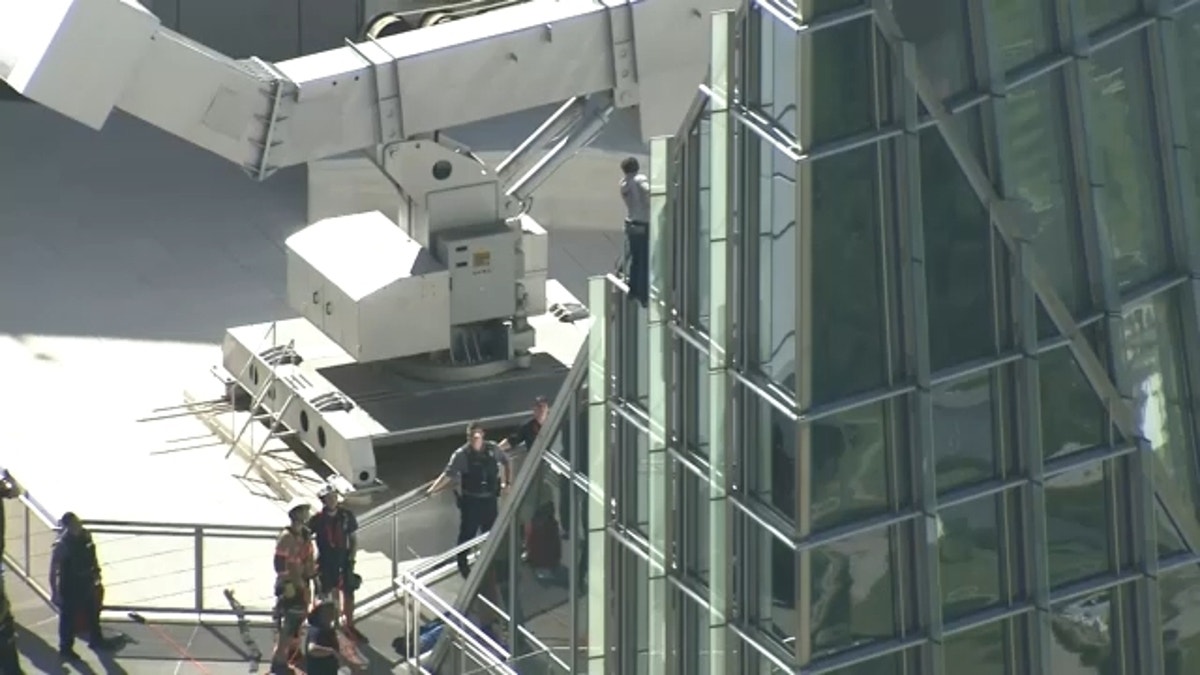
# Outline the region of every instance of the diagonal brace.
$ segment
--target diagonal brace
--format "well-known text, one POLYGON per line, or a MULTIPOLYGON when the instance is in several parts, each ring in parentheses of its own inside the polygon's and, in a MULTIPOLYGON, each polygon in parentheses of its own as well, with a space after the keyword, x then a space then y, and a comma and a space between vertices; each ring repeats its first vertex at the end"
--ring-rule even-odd
MULTIPOLYGON (((1020 269, 1058 331, 1067 338, 1069 347, 1090 385, 1100 397, 1112 423, 1124 439, 1138 444, 1140 452, 1153 452, 1138 428, 1136 412, 1113 382, 1103 362, 1094 351, 1064 302, 1055 290, 1051 279, 1037 260, 1027 255, 1020 269)), ((1027 214, 1014 203, 1001 197, 959 129, 954 126, 951 115, 936 95, 929 79, 918 64, 906 71, 919 99, 932 116, 939 131, 977 196, 988 211, 990 221, 1009 250, 1016 255, 1026 233, 1036 231, 1027 214)), ((1200 526, 1189 503, 1160 461, 1152 461, 1154 490, 1178 525, 1186 542, 1193 551, 1200 547, 1200 526)), ((907 41, 887 0, 872 0, 875 22, 892 48, 897 49, 907 41)))

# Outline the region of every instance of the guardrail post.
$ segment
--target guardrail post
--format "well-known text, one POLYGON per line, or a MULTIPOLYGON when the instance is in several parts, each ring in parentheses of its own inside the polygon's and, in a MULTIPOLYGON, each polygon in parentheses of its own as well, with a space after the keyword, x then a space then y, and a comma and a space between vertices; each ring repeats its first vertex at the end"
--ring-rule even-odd
POLYGON ((193 532, 194 544, 194 604, 198 615, 204 613, 204 576, 203 572, 204 562, 204 533, 202 527, 195 527, 193 532))
POLYGON ((395 581, 399 574, 400 537, 399 530, 399 502, 394 502, 392 508, 392 512, 390 520, 391 538, 391 573, 390 578, 393 589, 395 589, 395 581))
POLYGON ((23 538, 22 571, 26 577, 31 577, 31 556, 30 552, 31 546, 31 515, 30 508, 26 505, 22 505, 23 515, 23 538))

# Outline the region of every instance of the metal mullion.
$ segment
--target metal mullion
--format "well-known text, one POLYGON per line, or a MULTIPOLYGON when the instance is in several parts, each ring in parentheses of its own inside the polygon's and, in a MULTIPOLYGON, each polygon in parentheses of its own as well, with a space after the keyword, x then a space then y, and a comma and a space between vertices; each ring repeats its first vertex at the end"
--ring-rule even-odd
MULTIPOLYGON (((1152 85, 1155 96, 1160 145, 1169 206, 1174 209, 1170 221, 1179 267, 1188 273, 1186 300, 1182 306, 1183 346, 1192 438, 1200 438, 1200 366, 1200 308, 1200 215, 1195 212, 1200 195, 1187 196, 1194 191, 1193 172, 1200 171, 1200 166, 1193 166, 1189 148, 1190 140, 1183 93, 1184 74, 1180 73, 1178 37, 1173 27, 1179 18, 1164 18, 1158 21, 1150 33, 1152 85)), ((1155 14, 1164 15, 1172 9, 1160 0, 1147 0, 1155 14)), ((1200 542, 1184 537, 1191 551, 1200 550, 1200 542)), ((1199 480, 1193 466, 1190 480, 1199 480)))
MULTIPOLYGON (((1019 359, 1012 380, 1016 395, 1013 410, 1003 405, 1004 413, 1017 415, 1013 443, 1017 450, 1019 471, 1026 477, 1012 481, 1025 488, 1000 492, 995 508, 999 510, 1001 528, 1000 557, 1006 562, 1003 583, 1009 604, 1014 601, 1010 590, 1023 585, 1032 591, 1034 609, 1026 630, 1030 649, 1018 654, 1015 644, 1005 651, 1017 660, 1009 664, 1011 668, 1041 673, 1051 673, 1053 642, 1051 619, 1046 510, 1042 455, 1040 377, 1037 355, 1038 344, 1037 301, 1034 289, 1019 267, 1036 255, 1032 242, 1022 237, 1011 257, 1009 278, 1010 298, 1010 319, 1015 325, 1019 359), (1027 563, 1019 570, 1010 568, 1014 534, 1024 535, 1023 549, 1027 552, 1027 563), (1014 528, 1009 522, 1013 500, 1021 506, 1022 527, 1014 528), (1024 575, 1023 584, 1014 579, 1015 575, 1024 575)), ((986 68, 981 68, 985 73, 987 88, 997 96, 992 99, 992 121, 990 138, 996 153, 993 180, 1000 198, 1011 199, 1012 157, 1008 141, 1009 121, 1005 93, 1011 89, 997 54, 997 39, 990 24, 991 8, 985 3, 977 7, 984 28, 986 68)), ((1008 623, 1004 634, 1011 637, 1016 631, 1015 623, 1008 623)), ((1002 466, 1006 469, 1012 464, 1004 457, 1002 466)))
POLYGON ((913 523, 914 575, 918 616, 922 625, 927 628, 930 640, 922 649, 923 672, 938 675, 946 672, 942 648, 943 628, 938 562, 936 460, 933 447, 933 414, 930 346, 928 332, 928 312, 920 153, 919 100, 908 78, 909 70, 916 68, 917 56, 914 43, 904 42, 896 45, 894 65, 900 76, 895 78, 895 88, 905 133, 898 142, 896 167, 898 208, 897 212, 902 256, 907 262, 902 271, 906 322, 904 328, 908 345, 905 368, 917 386, 913 394, 912 418, 909 430, 909 464, 915 499, 923 516, 913 523))
POLYGON ((618 637, 619 619, 615 597, 619 595, 609 591, 616 552, 609 543, 607 526, 613 515, 609 510, 611 469, 614 446, 610 428, 612 421, 608 401, 613 392, 608 368, 614 357, 610 345, 612 334, 613 293, 605 278, 592 278, 589 282, 589 303, 594 316, 587 343, 588 355, 588 408, 589 480, 602 498, 587 500, 587 536, 588 630, 587 650, 589 675, 618 675, 622 672, 616 659, 611 657, 614 639, 618 637))
MULTIPOLYGON (((1114 258, 1110 234, 1099 215, 1101 193, 1110 177, 1101 176, 1096 141, 1089 133, 1094 113, 1090 105, 1085 59, 1080 58, 1068 67, 1068 107, 1081 214, 1086 214, 1084 220, 1085 256, 1094 296, 1103 312, 1106 331, 1105 356, 1114 384, 1125 397, 1131 391, 1126 364, 1120 294, 1112 263, 1114 258)), ((1151 449, 1147 445, 1123 461, 1106 462, 1109 490, 1121 490, 1128 481, 1130 488, 1111 500, 1110 511, 1124 511, 1113 513, 1109 534, 1116 547, 1130 540, 1134 562, 1147 575, 1136 581, 1136 654, 1129 654, 1126 640, 1117 641, 1124 663, 1139 662, 1147 675, 1158 675, 1162 668, 1157 579, 1156 528, 1154 524, 1154 493, 1151 449), (1119 467, 1129 480, 1114 480, 1114 471, 1119 467), (1137 528, 1138 532, 1124 532, 1123 524, 1137 528)), ((1064 40, 1068 40, 1073 54, 1091 54, 1094 50, 1083 24, 1084 8, 1081 0, 1069 0, 1060 11, 1064 40)), ((1133 441, 1139 433, 1138 428, 1119 429, 1123 440, 1133 441)), ((1119 570, 1123 557, 1117 549, 1112 556, 1115 571, 1119 570)), ((1143 226, 1160 226, 1154 222, 1143 226)))

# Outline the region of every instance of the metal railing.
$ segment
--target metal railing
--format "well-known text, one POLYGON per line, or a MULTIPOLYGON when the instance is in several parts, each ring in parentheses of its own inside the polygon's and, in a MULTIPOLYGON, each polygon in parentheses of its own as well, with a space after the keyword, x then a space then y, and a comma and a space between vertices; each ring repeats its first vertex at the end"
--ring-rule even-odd
MULTIPOLYGON (((108 614, 135 612, 161 620, 268 621, 274 602, 274 572, 271 562, 280 527, 190 523, 137 522, 94 520, 85 522, 97 545, 106 592, 105 610, 108 614)), ((360 520, 357 573, 364 577, 357 604, 362 615, 396 600, 396 578, 414 564, 442 554, 453 544, 458 522, 445 522, 447 513, 457 515, 435 499, 425 498, 423 486, 360 520), (408 525, 411 516, 426 528, 415 534, 408 525), (441 536, 428 536, 431 530, 441 536)), ((9 571, 25 580, 42 598, 49 600, 51 550, 58 535, 57 518, 27 491, 19 498, 5 503, 5 563, 9 571)))

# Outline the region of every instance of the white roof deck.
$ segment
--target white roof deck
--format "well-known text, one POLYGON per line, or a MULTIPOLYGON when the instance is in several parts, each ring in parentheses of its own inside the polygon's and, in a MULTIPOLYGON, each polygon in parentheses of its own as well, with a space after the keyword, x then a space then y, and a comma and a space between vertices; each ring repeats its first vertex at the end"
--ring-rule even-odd
MULTIPOLYGON (((186 416, 140 423, 156 409, 181 405, 183 391, 211 389, 209 368, 220 361, 218 344, 226 327, 293 316, 285 304, 285 239, 306 224, 303 171, 283 172, 261 185, 250 180, 237 168, 141 123, 117 114, 100 134, 32 105, 0 102, 0 368, 5 384, 0 393, 5 423, 0 426, 0 458, 53 514, 73 509, 86 519, 257 525, 278 525, 279 506, 255 494, 230 475, 245 468, 223 460, 226 450, 200 421, 186 416)), ((543 222, 551 232, 551 273, 576 295, 584 298, 586 276, 608 270, 620 252, 619 220, 586 221, 595 214, 581 208, 577 219, 543 222)), ((542 189, 551 204, 608 184, 618 155, 575 160, 604 173, 584 180, 569 166, 542 189)))

